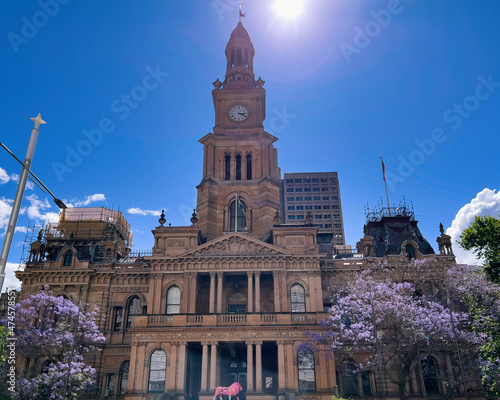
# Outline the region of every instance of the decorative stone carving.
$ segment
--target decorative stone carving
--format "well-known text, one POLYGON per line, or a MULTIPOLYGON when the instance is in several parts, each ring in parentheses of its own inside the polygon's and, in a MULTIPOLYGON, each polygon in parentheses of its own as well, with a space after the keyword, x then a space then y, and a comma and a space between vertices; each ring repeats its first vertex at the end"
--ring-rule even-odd
POLYGON ((230 237, 230 238, 189 254, 188 256, 204 256, 208 255, 215 256, 226 256, 230 255, 237 256, 272 255, 276 255, 283 254, 275 250, 271 249, 240 237, 230 237))

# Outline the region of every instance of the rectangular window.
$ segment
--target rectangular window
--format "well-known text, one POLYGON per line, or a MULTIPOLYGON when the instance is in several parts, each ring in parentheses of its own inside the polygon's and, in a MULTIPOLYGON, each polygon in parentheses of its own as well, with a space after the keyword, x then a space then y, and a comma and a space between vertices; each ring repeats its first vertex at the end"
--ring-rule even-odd
POLYGON ((313 178, 312 181, 312 183, 319 183, 319 179, 317 178, 313 178))
POLYGON ((339 199, 339 197, 337 196, 333 196, 331 197, 333 201, 334 200, 338 201, 339 199))
POLYGON ((296 187, 295 192, 302 192, 302 188, 297 188, 296 187))
POLYGON ((303 183, 310 183, 310 179, 303 179, 303 183))
POLYGON ((294 197, 287 197, 287 201, 294 201, 294 197))
POLYGON ((297 205, 296 210, 304 210, 304 206, 298 206, 297 205))
POLYGON ((316 225, 318 228, 323 229, 323 225, 321 224, 316 225))
POLYGON ((329 196, 324 196, 323 195, 322 200, 329 200, 329 196))
POLYGON ((304 192, 311 192, 311 188, 304 188, 304 192))
POLYGON ((287 188, 287 192, 289 193, 294 191, 294 189, 292 188, 287 188))
POLYGON ((314 218, 317 219, 322 219, 322 215, 315 215, 314 218))
POLYGON ((324 205, 323 208, 324 209, 326 210, 327 208, 329 210, 330 209, 330 205, 324 205))
POLYGON ((106 377, 106 384, 105 397, 110 397, 114 396, 114 390, 115 386, 116 374, 114 373, 108 373, 106 377))
POLYGON ((307 210, 311 210, 312 208, 312 206, 308 205, 310 206, 305 206, 306 211, 307 210))
POLYGON ((304 219, 304 215, 297 215, 297 220, 303 220, 304 219))
POLYGON ((321 178, 320 181, 322 183, 326 183, 327 182, 327 178, 321 178))
POLYGON ((321 205, 315 205, 314 208, 314 210, 320 210, 321 209, 321 205))
POLYGON ((326 214, 322 217, 325 219, 331 219, 331 215, 330 214, 326 214))
POLYGON ((339 209, 339 205, 334 205, 333 204, 332 209, 339 209))
POLYGON ((320 188, 319 187, 315 187, 314 189, 313 187, 313 192, 319 192, 320 190, 320 188))
POLYGON ((341 224, 334 224, 334 228, 341 229, 341 224))
POLYGON ((321 191, 325 192, 328 191, 328 188, 326 187, 322 187, 321 190, 321 191))
POLYGON ((296 197, 296 201, 303 201, 303 197, 296 197))
POLYGON ((295 220, 295 215, 289 215, 288 218, 290 220, 295 220))
POLYGON ((295 183, 302 183, 302 179, 295 179, 295 183))
POLYGON ((340 215, 338 214, 334 214, 333 217, 333 218, 337 219, 340 218, 340 215))
POLYGON ((305 197, 305 201, 311 201, 311 197, 305 197))
POLYGON ((319 196, 315 196, 312 198, 316 201, 322 200, 321 199, 321 197, 319 196))
POLYGON ((293 183, 293 179, 286 179, 286 183, 289 184, 293 183))
POLYGON ((290 210, 294 210, 295 208, 295 206, 288 206, 287 209, 290 210))
POLYGON ((327 229, 331 229, 332 228, 332 224, 325 224, 325 228, 327 229))
POLYGON ((119 331, 122 329, 123 309, 122 307, 115 307, 114 318, 114 332, 119 331))
POLYGON ((337 182, 336 181, 336 179, 334 178, 330 178, 329 181, 333 183, 337 182))
POLYGON ((335 187, 330 187, 330 191, 337 191, 337 188, 335 187))

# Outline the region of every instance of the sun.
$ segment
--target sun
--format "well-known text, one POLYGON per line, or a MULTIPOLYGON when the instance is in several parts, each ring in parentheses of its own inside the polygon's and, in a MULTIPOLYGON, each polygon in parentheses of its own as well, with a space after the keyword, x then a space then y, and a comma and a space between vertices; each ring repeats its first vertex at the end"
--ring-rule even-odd
POLYGON ((278 13, 284 17, 292 19, 296 17, 301 14, 303 6, 303 0, 275 0, 275 7, 278 13))

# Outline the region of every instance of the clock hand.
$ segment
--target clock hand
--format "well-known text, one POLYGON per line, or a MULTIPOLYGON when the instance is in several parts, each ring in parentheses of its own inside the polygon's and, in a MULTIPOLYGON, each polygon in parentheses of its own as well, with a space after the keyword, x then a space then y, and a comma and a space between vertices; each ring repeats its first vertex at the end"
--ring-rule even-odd
POLYGON ((243 113, 239 112, 238 114, 243 116, 246 117, 246 113, 243 113))

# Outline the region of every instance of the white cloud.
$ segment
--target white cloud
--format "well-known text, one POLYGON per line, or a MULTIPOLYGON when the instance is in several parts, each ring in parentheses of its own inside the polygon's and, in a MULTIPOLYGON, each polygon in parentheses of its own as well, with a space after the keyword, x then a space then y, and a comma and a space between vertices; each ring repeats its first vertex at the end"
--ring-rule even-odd
POLYGON ((57 222, 59 219, 59 213, 50 211, 46 212, 43 211, 52 207, 46 197, 43 201, 38 199, 38 196, 34 194, 30 195, 25 198, 30 202, 30 206, 26 209, 22 209, 21 212, 22 214, 26 213, 30 219, 38 221, 51 222, 57 222))
POLYGON ((457 263, 474 264, 482 264, 471 251, 466 251, 460 247, 456 241, 460 239, 460 235, 464 229, 468 227, 474 220, 474 216, 491 216, 497 218, 500 216, 500 192, 495 192, 497 191, 486 188, 477 194, 476 198, 472 199, 472 201, 461 208, 458 212, 453 221, 451 226, 447 229, 446 233, 452 237, 454 252, 457 258, 457 263))
MULTIPOLYGON (((127 211, 127 213, 134 215, 141 215, 145 216, 148 215, 159 216, 161 215, 161 211, 151 210, 145 210, 138 208, 129 208, 127 211)), ((167 209, 164 210, 167 211, 167 209)))
POLYGON ((10 175, 8 174, 6 170, 1 167, 0 168, 0 184, 5 184, 12 180, 12 181, 16 181, 20 178, 19 177, 17 174, 13 173, 10 175))
POLYGON ((7 226, 10 216, 12 210, 12 206, 10 205, 14 202, 13 201, 12 199, 0 198, 0 229, 1 229, 7 226))
POLYGON ((28 227, 24 226, 16 226, 15 228, 15 232, 27 233, 28 231, 28 227))
POLYGON ((90 205, 92 202, 105 201, 106 199, 105 195, 101 193, 97 193, 92 195, 87 196, 84 200, 73 199, 68 201, 64 200, 65 204, 69 207, 77 207, 90 205))
POLYGON ((17 271, 19 264, 17 263, 7 262, 4 281, 3 289, 4 293, 8 288, 12 288, 16 289, 20 288, 21 284, 21 283, 15 276, 15 271, 17 271))

